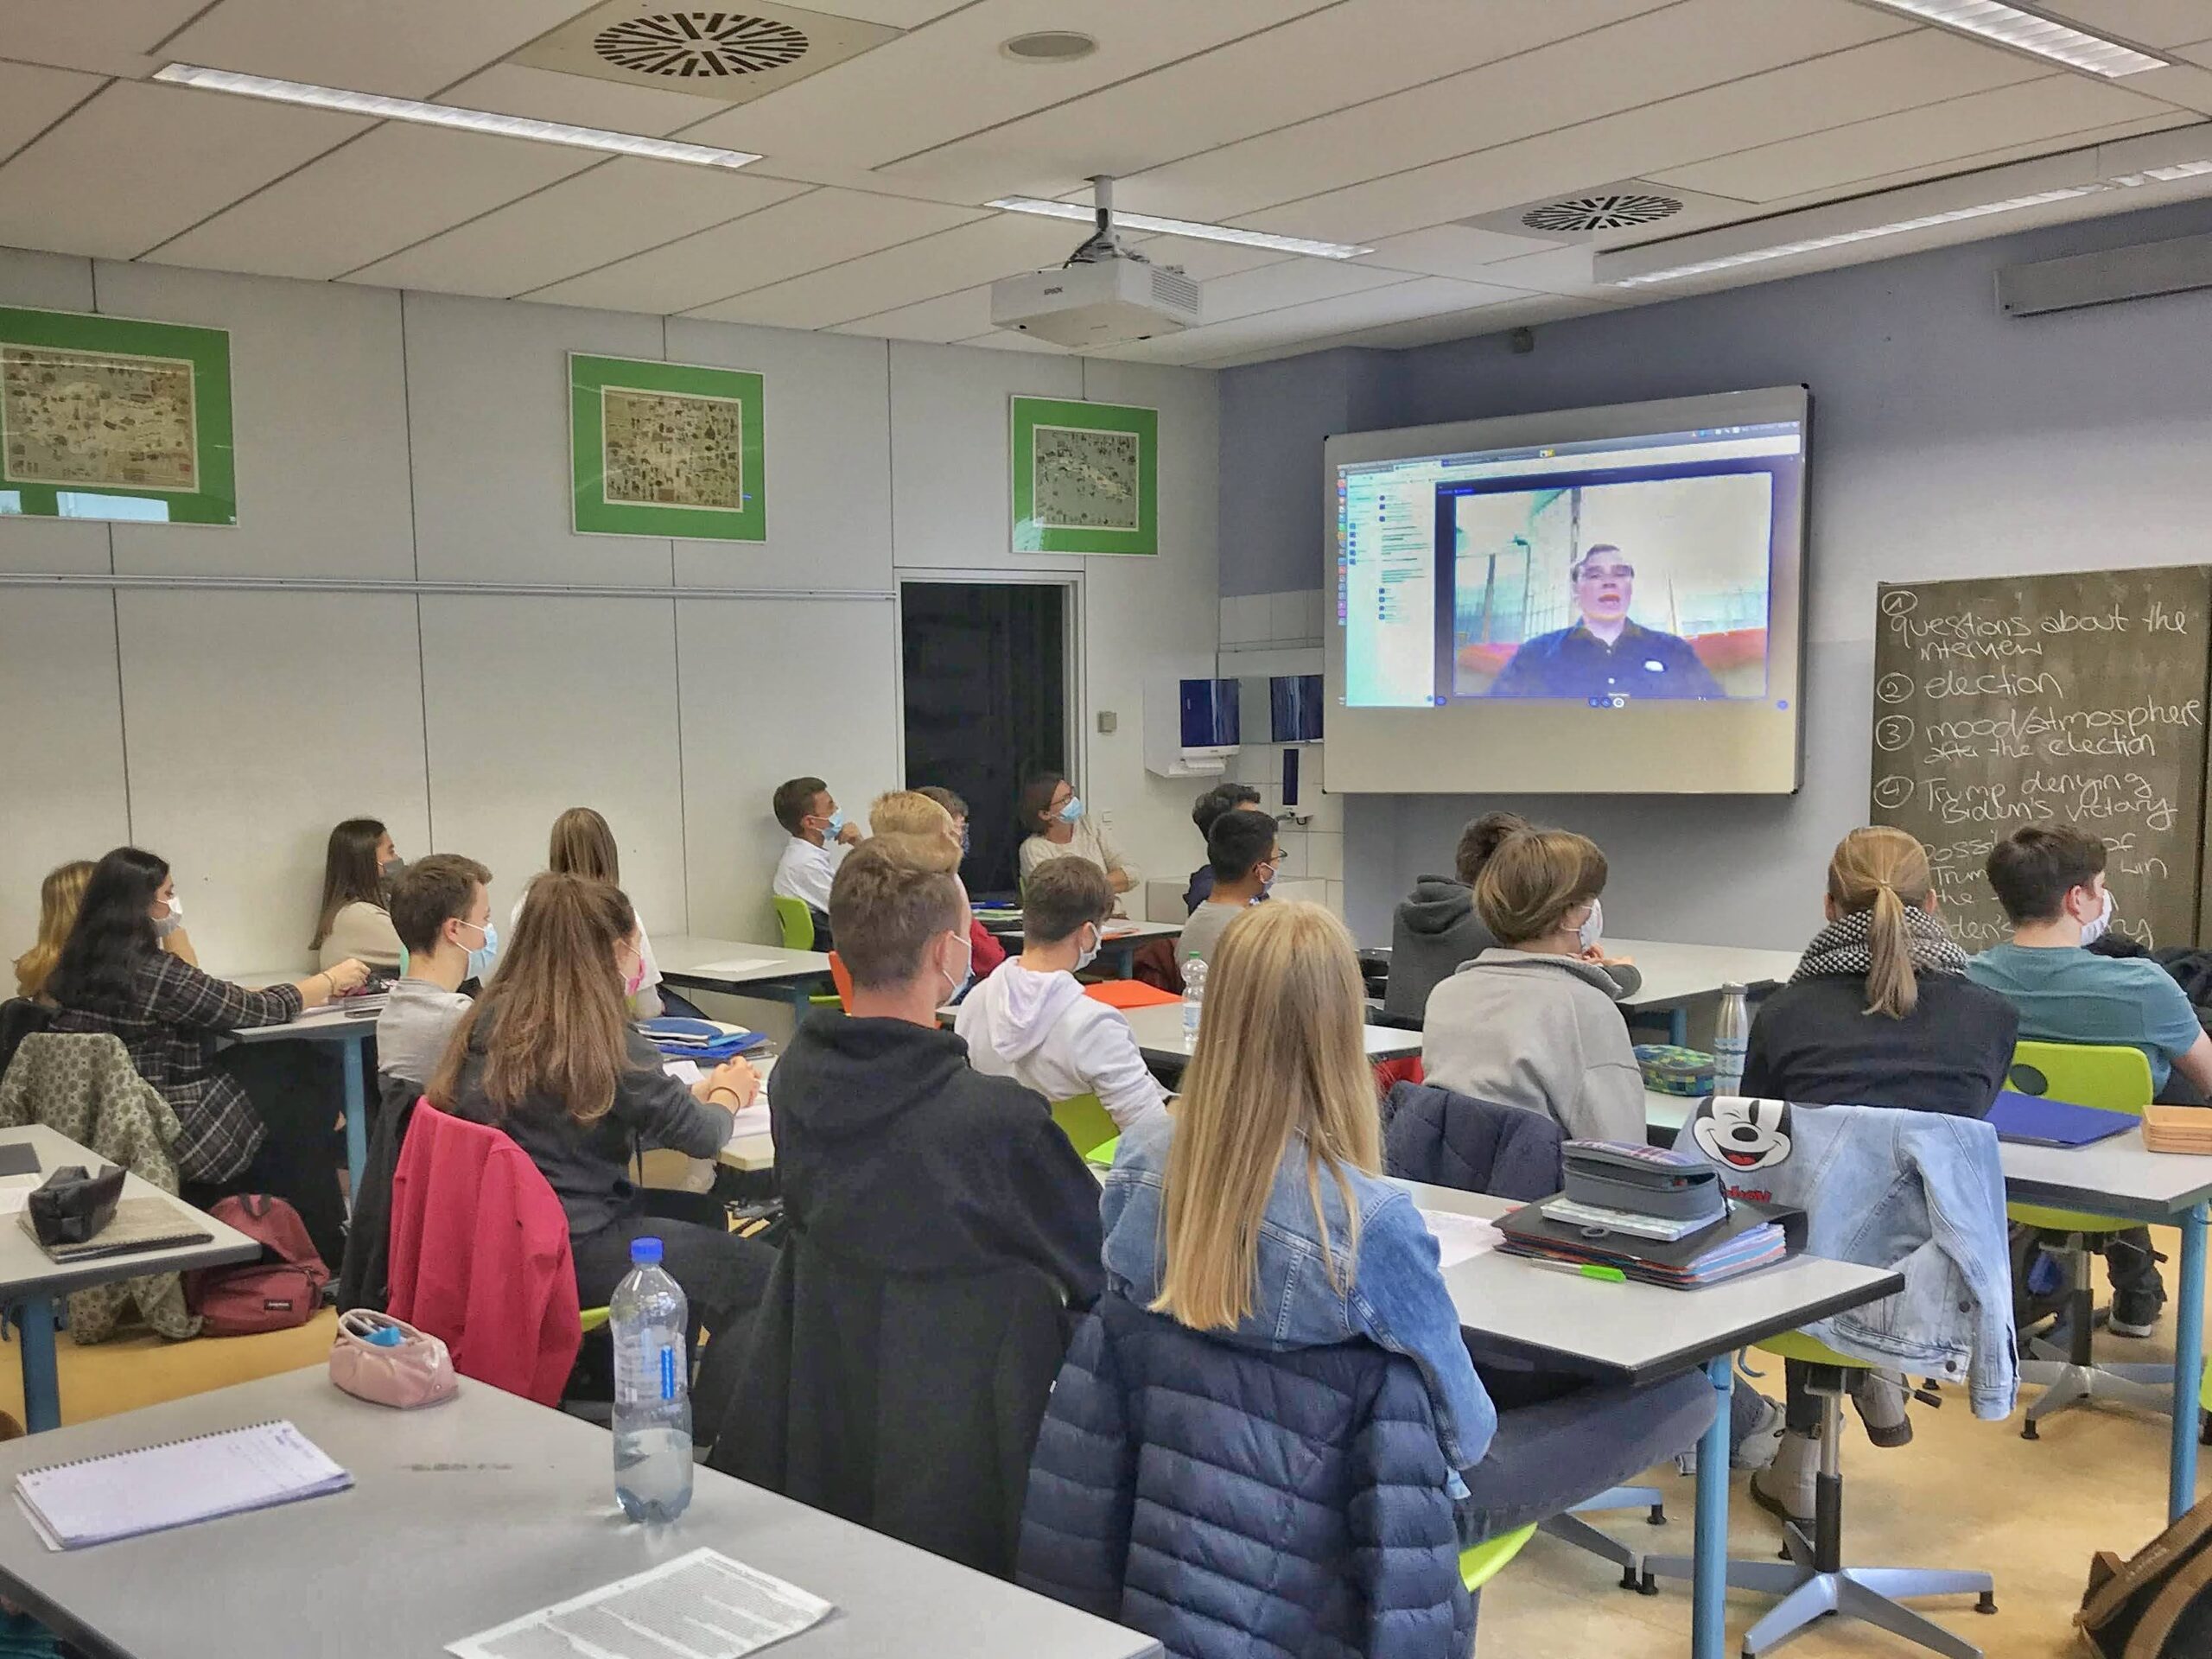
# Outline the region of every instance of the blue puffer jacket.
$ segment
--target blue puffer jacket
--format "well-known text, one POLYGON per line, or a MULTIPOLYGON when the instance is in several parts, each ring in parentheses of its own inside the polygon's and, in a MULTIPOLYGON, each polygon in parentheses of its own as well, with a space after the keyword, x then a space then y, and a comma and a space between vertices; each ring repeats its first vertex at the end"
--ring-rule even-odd
POLYGON ((1433 1085, 1401 1081, 1392 1088, 1383 1105, 1385 1168, 1392 1177, 1525 1201, 1549 1198, 1561 1191, 1564 1130, 1549 1116, 1485 1102, 1433 1085))
POLYGON ((1474 1611, 1459 1577, 1458 1535, 1429 1396, 1411 1362, 1363 1342, 1273 1352, 1193 1332, 1109 1291, 1080 1328, 1057 1382, 1033 1459, 1016 1573, 1020 1584, 1156 1637, 1176 1659, 1465 1659, 1473 1643, 1474 1611))

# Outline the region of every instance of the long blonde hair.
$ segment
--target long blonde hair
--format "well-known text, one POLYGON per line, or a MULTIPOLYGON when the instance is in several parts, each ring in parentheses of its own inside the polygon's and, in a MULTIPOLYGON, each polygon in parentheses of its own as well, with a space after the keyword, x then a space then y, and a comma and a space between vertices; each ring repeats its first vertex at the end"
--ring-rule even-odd
POLYGON ((20 995, 28 999, 41 996, 77 918, 86 889, 95 867, 91 861, 70 861, 49 872, 41 883, 40 922, 35 943, 13 963, 20 995))
POLYGON ((1247 910, 1225 930, 1209 963, 1204 1019, 1181 1095, 1166 1171, 1164 1220, 1166 1268, 1154 1309, 1197 1330, 1233 1329, 1252 1313, 1261 1223, 1280 1166, 1295 1134, 1303 1135, 1305 1173, 1331 1284, 1342 1292, 1350 1268, 1338 1266, 1321 1194, 1324 1173, 1336 1182, 1349 1219, 1344 1260, 1357 1260, 1360 1219, 1348 1171, 1380 1172, 1381 1135, 1374 1079, 1365 1058, 1361 1027, 1363 990, 1352 939, 1341 921, 1315 904, 1278 900, 1247 910))
POLYGON ((1866 984, 1870 1001, 1865 1012, 1901 1020, 1912 1013, 1917 1003, 1917 984, 1910 951, 1912 938, 1906 909, 1925 907, 1933 883, 1926 849, 1911 834, 1892 826, 1866 826, 1853 830, 1837 844, 1827 871, 1827 894, 1842 913, 1870 912, 1868 940, 1871 964, 1866 984))
POLYGON ((609 883, 550 871, 535 879, 495 975, 454 1033, 426 1092, 439 1109, 455 1112, 471 1039, 488 1022, 480 1085, 496 1120, 503 1120, 533 1095, 558 1101, 578 1125, 593 1125, 611 1109, 619 1077, 627 1070, 628 1019, 614 950, 637 932, 634 912, 626 896, 609 883))

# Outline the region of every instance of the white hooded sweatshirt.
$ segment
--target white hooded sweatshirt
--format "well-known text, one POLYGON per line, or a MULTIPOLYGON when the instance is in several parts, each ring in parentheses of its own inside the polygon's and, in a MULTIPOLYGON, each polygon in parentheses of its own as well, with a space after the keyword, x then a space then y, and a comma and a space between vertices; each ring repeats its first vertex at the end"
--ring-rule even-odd
POLYGON ((959 1007, 954 1030, 968 1044, 971 1064, 981 1072, 1013 1077, 1053 1102, 1094 1092, 1121 1129, 1126 1131, 1147 1115, 1163 1110, 1166 1093, 1147 1068, 1133 1033, 1120 1012, 1087 996, 1072 974, 1065 971, 1039 972, 1025 968, 1017 957, 981 982, 959 1007))

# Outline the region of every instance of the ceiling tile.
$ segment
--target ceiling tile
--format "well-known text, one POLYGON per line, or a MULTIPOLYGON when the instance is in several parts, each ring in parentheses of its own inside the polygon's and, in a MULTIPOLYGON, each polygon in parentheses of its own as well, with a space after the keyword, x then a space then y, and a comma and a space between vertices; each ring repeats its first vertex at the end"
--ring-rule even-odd
POLYGON ((838 325, 835 332, 882 338, 950 343, 992 331, 989 284, 986 283, 838 325))
POLYGON ((730 224, 720 226, 534 292, 529 297, 561 303, 676 314, 766 284, 932 233, 982 215, 981 210, 821 188, 730 224))
POLYGON ((787 200, 806 188, 728 170, 616 158, 350 274, 350 279, 375 284, 497 297, 518 295, 787 200))
POLYGON ((2088 29, 2151 48, 2169 47, 2197 41, 2212 36, 2212 21, 2203 0, 2036 0, 2041 10, 2088 29))
POLYGON ((1447 276, 1471 276, 1503 259, 1552 250, 1559 245, 1546 238, 1508 235, 1456 224, 1443 224, 1376 241, 1373 252, 1357 262, 1363 265, 1447 276))
POLYGON ((690 314, 709 319, 809 329, 825 327, 1010 275, 1060 264, 1071 245, 1066 223, 1022 215, 999 214, 750 291, 690 314))
MULTIPOLYGON (((2133 92, 2186 108, 2201 114, 2212 114, 2212 70, 2195 62, 2184 62, 2126 78, 2118 84, 2133 92)), ((2212 7, 2208 7, 2208 21, 2212 21, 2212 7)))
POLYGON ((818 164, 875 167, 1149 69, 1319 7, 1325 0, 977 0, 925 28, 699 125, 685 136, 700 142, 801 156, 818 164), (1098 38, 1100 48, 1088 58, 1062 65, 1023 64, 1007 58, 997 49, 1003 40, 1033 29, 1077 28, 1098 38))
POLYGON ((101 87, 101 77, 78 72, 34 67, 0 60, 0 161, 3 161, 101 87))
POLYGON ((1744 147, 1748 137, 1781 139, 1874 117, 1956 93, 2036 77, 2041 72, 2029 60, 1929 29, 1834 53, 1510 143, 1238 218, 1243 225, 1288 233, 1373 239, 1509 206, 1552 192, 1573 191, 1605 180, 1669 171, 1744 147))
POLYGON ((527 118, 650 136, 664 136, 727 109, 722 100, 503 62, 467 78, 438 96, 437 102, 527 118))
POLYGON ((982 200, 1004 194, 1056 194, 1098 172, 1128 175, 1560 40, 1672 3, 1662 0, 1347 0, 1147 73, 904 159, 885 170, 895 176, 927 183, 957 199, 982 200))
MULTIPOLYGON (((1841 48, 1908 31, 1897 16, 1839 0, 1776 7, 1765 0, 1686 0, 1687 3, 1247 141, 1122 180, 1116 198, 1130 210, 1203 219, 1234 219, 1384 175, 1485 149, 1841 48)), ((1637 174, 1630 165, 1572 183, 1637 174)), ((1462 213, 1430 214, 1424 223, 1462 213)))
POLYGON ((1406 281, 1402 273, 1374 270, 1344 262, 1294 258, 1212 280, 1202 285, 1201 311, 1206 326, 1406 281))
POLYGON ((1495 262, 1484 269, 1484 279, 1516 289, 1554 294, 1573 293, 1590 289, 1594 247, 1587 243, 1561 245, 1495 262))
POLYGON ((162 47, 164 58, 246 73, 416 98, 425 98, 518 48, 575 14, 577 0, 374 0, 374 3, 333 3, 331 0, 223 0, 162 47))
POLYGON ((916 28, 938 16, 959 9, 967 0, 819 0, 836 15, 906 29, 916 28))
POLYGON ((132 257, 370 125, 358 118, 142 82, 117 81, 0 168, 0 243, 113 257, 132 257))
POLYGON ((1811 134, 1665 172, 1662 181, 1762 202, 1834 188, 1880 175, 1939 163, 2013 144, 2061 137, 2157 112, 2158 107, 2121 86, 2071 73, 2063 73, 1811 134))
POLYGON ((2190 112, 2175 112, 2028 143, 2014 144, 1928 165, 1853 181, 1840 191, 1834 187, 1759 205, 1756 217, 1848 197, 1872 194, 1933 179, 1946 178, 2121 139, 2202 124, 2190 112))
POLYGON ((391 123, 377 128, 149 252, 159 262, 327 281, 594 164, 593 155, 577 149, 391 123))
POLYGON ((1362 292, 1321 297, 1269 311, 1211 322, 1174 336, 1135 344, 1107 354, 1137 360, 1198 364, 1270 346, 1329 337, 1404 319, 1463 309, 1497 296, 1495 290, 1445 277, 1394 277, 1389 284, 1362 292))
POLYGON ((97 0, 91 3, 56 3, 54 0, 0 0, 0 54, 14 60, 76 68, 101 74, 137 78, 151 73, 162 61, 149 55, 163 38, 186 22, 207 0, 97 0))

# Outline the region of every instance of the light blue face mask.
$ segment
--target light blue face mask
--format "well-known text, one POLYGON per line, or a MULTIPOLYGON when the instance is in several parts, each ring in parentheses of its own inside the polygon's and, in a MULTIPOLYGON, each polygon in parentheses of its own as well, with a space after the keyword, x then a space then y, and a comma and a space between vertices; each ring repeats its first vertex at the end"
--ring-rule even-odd
POLYGON ((973 944, 971 939, 964 941, 968 946, 968 962, 957 982, 953 982, 947 998, 947 1002, 957 1002, 966 991, 973 981, 973 944))
MULTIPOLYGON (((469 952, 467 976, 475 979, 480 983, 488 983, 495 968, 499 951, 499 938, 495 924, 488 921, 480 927, 484 938, 480 947, 469 952)), ((474 926, 478 925, 462 922, 462 926, 474 926)))
POLYGON ((1058 816, 1065 822, 1072 823, 1080 820, 1084 814, 1084 804, 1079 796, 1072 796, 1059 810, 1058 816))
POLYGON ((845 816, 841 808, 830 815, 823 831, 825 843, 836 842, 845 823, 845 816))

